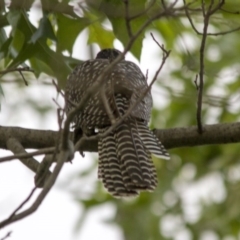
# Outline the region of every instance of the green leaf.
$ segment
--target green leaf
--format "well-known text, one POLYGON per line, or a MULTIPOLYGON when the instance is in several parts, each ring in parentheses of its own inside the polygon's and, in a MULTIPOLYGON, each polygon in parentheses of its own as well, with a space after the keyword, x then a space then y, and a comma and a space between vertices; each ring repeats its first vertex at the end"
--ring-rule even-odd
POLYGON ((65 14, 69 15, 73 17, 77 17, 73 9, 73 6, 70 6, 69 3, 71 1, 67 0, 63 0, 59 2, 58 0, 41 0, 42 8, 43 12, 49 13, 49 12, 65 14))
MULTIPOLYGON (((121 41, 125 48, 127 46, 130 40, 130 39, 126 26, 126 22, 124 19, 120 18, 110 18, 110 20, 112 24, 114 33, 119 40, 121 41)), ((135 41, 133 44, 131 49, 130 50, 137 59, 140 60, 142 48, 142 44, 144 37, 144 32, 139 35, 139 36, 135 41)), ((145 18, 139 18, 134 20, 133 19, 131 26, 133 35, 138 32, 145 20, 145 18)))
POLYGON ((0 28, 0 45, 1 47, 3 43, 7 40, 7 36, 5 30, 2 28, 0 28))
POLYGON ((63 56, 64 61, 67 65, 71 67, 71 69, 75 68, 75 67, 83 62, 83 61, 78 60, 80 59, 76 59, 71 57, 63 56))
POLYGON ((30 43, 36 43, 36 41, 42 38, 42 39, 46 39, 48 38, 54 41, 57 41, 57 39, 54 32, 51 24, 47 16, 45 14, 41 20, 40 19, 40 24, 37 30, 32 36, 30 40, 30 43))
POLYGON ((16 56, 21 50, 23 46, 25 41, 25 37, 23 33, 17 29, 16 29, 14 33, 12 41, 10 46, 11 50, 13 56, 16 56))
MULTIPOLYGON (((102 10, 98 15, 103 15, 103 12, 107 16, 110 21, 112 25, 114 34, 122 43, 126 47, 130 40, 129 32, 128 31, 126 21, 126 14, 124 1, 120 0, 111 0, 113 1, 106 0, 98 1, 88 0, 87 2, 89 6, 90 6, 96 11, 102 10)), ((130 0, 128 6, 128 12, 129 17, 134 17, 129 23, 130 23, 130 27, 133 35, 137 33, 141 28, 145 22, 149 17, 145 14, 141 14, 145 11, 145 6, 146 0, 130 0), (138 17, 135 16, 141 15, 138 17)), ((140 59, 142 46, 142 42, 144 37, 144 30, 136 39, 130 50, 137 59, 140 59)))
POLYGON ((0 50, 0 59, 3 59, 4 61, 4 67, 8 65, 10 60, 9 58, 10 54, 9 49, 10 51, 10 47, 9 47, 11 43, 12 39, 12 37, 11 37, 7 39, 1 47, 0 50))
POLYGON ((5 10, 5 1, 4 0, 0 0, 0 12, 4 12, 5 10))
POLYGON ((29 10, 32 5, 34 1, 35 0, 12 0, 10 5, 9 8, 10 9, 24 9, 25 11, 29 11, 29 10))
POLYGON ((25 41, 27 41, 31 38, 32 34, 36 31, 36 29, 31 23, 29 20, 27 13, 21 10, 12 10, 8 12, 7 17, 7 18, 9 22, 12 27, 12 30, 11 35, 13 36, 15 32, 16 28, 17 29, 22 32, 25 36, 25 41))
POLYGON ((41 75, 40 74, 44 72, 45 73, 49 75, 54 75, 54 73, 50 67, 49 67, 47 63, 38 58, 34 57, 33 57, 29 59, 30 65, 31 63, 31 68, 34 69, 34 73, 37 78, 41 75))
POLYGON ((15 68, 21 64, 26 60, 30 58, 35 54, 36 54, 38 49, 36 47, 34 44, 28 44, 25 42, 21 50, 8 66, 8 69, 13 68, 15 68))
POLYGON ((55 52, 49 48, 46 44, 46 43, 41 40, 36 46, 38 50, 35 55, 35 57, 47 64, 51 69, 52 70, 52 74, 49 74, 57 78, 59 85, 62 88, 64 88, 67 77, 70 73, 71 72, 71 68, 67 65, 62 54, 55 52))
POLYGON ((107 30, 103 28, 101 24, 98 22, 94 22, 96 23, 91 24, 88 29, 89 29, 89 33, 88 44, 95 43, 97 43, 102 49, 105 48, 112 48, 113 46, 113 42, 115 38, 112 32, 112 31, 107 30))
POLYGON ((80 33, 89 23, 88 19, 84 18, 70 18, 62 14, 57 14, 57 21, 58 25, 57 36, 58 41, 57 44, 57 51, 60 52, 66 50, 71 54, 72 54, 73 48, 74 43, 77 37, 80 33))
POLYGON ((14 32, 17 27, 19 23, 19 21, 21 17, 21 11, 16 10, 12 10, 8 12, 7 15, 7 19, 9 23, 12 27, 12 31, 14 32))

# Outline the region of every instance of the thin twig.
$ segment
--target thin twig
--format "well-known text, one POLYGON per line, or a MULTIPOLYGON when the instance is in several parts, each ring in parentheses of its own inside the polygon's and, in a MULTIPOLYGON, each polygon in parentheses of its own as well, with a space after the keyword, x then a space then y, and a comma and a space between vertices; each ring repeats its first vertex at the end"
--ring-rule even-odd
POLYGON ((198 79, 198 74, 196 74, 194 82, 196 87, 197 91, 199 90, 198 79))
POLYGON ((32 152, 26 153, 16 154, 11 156, 1 157, 0 159, 0 163, 7 161, 8 161, 21 158, 26 158, 40 155, 53 153, 55 149, 55 147, 52 147, 48 148, 43 148, 43 149, 32 152))
POLYGON ((148 79, 148 68, 146 71, 146 76, 145 74, 146 83, 148 79))
POLYGON ((21 67, 19 68, 9 69, 0 71, 0 75, 2 75, 12 72, 16 72, 16 71, 20 73, 21 72, 25 72, 23 71, 28 72, 34 72, 34 70, 33 70, 28 67, 21 67))
POLYGON ((59 109, 63 110, 63 109, 60 105, 55 98, 52 98, 53 102, 55 103, 58 108, 59 109))
POLYGON ((13 212, 6 220, 6 221, 10 221, 21 208, 30 200, 37 188, 38 187, 34 187, 31 191, 30 193, 24 201, 16 208, 13 212))
POLYGON ((200 49, 200 61, 199 80, 198 94, 197 103, 197 113, 196 115, 198 128, 198 132, 201 134, 203 133, 202 120, 202 115, 201 117, 202 109, 203 87, 204 87, 204 70, 205 68, 204 63, 204 59, 205 47, 208 34, 207 33, 210 19, 211 15, 221 8, 224 3, 224 0, 220 1, 220 3, 214 8, 213 9, 214 1, 215 0, 211 0, 211 1, 207 10, 206 12, 205 9, 205 4, 204 0, 202 0, 202 11, 204 19, 204 23, 202 39, 200 49))
POLYGON ((28 86, 28 83, 25 78, 22 72, 34 72, 34 70, 33 70, 28 67, 24 67, 20 68, 9 69, 1 71, 0 70, 0 75, 4 75, 4 74, 12 72, 17 72, 15 71, 19 72, 19 73, 21 76, 26 86, 28 86))
POLYGON ((65 94, 64 93, 58 85, 57 82, 53 79, 52 78, 52 83, 56 89, 57 93, 58 93, 64 98, 65 98, 65 94))
MULTIPOLYGON (((187 7, 185 7, 185 11, 187 17, 190 23, 190 24, 195 32, 200 35, 202 34, 198 31, 193 23, 192 19, 191 18, 187 7)), ((186 0, 183 0, 184 4, 184 6, 186 6, 186 0)))
POLYGON ((225 35, 230 33, 235 32, 240 30, 240 27, 239 27, 226 31, 214 33, 207 33, 208 36, 214 36, 225 35))
POLYGON ((112 111, 108 102, 108 100, 106 96, 106 92, 105 92, 104 88, 101 88, 100 94, 104 107, 109 118, 111 122, 111 124, 114 124, 116 120, 112 111))
POLYGON ((30 207, 23 211, 13 216, 12 219, 7 219, 0 222, 0 229, 11 223, 15 222, 22 219, 36 211, 48 193, 55 182, 58 175, 63 165, 68 157, 68 151, 61 151, 59 159, 53 171, 53 172, 48 179, 44 187, 34 202, 30 207))
MULTIPOLYGON (((26 150, 24 148, 20 142, 15 138, 11 137, 7 140, 6 144, 8 149, 12 151, 13 153, 17 154, 21 153, 22 154, 27 154, 26 150)), ((23 158, 20 157, 19 160, 26 166, 34 172, 38 172, 37 171, 39 165, 39 162, 33 158, 31 157, 25 158, 27 157, 23 158)))
MULTIPOLYGON (((77 107, 77 104, 66 97, 64 93, 58 85, 57 82, 53 79, 52 78, 52 83, 55 87, 58 94, 59 93, 65 100, 66 101, 70 102, 69 103, 75 107, 77 107)), ((58 106, 59 106, 59 104, 55 102, 57 101, 53 100, 58 106)))
POLYGON ((11 236, 12 232, 13 231, 8 231, 10 232, 6 232, 8 233, 2 238, 0 240, 5 240, 11 236))
MULTIPOLYGON (((18 214, 13 214, 8 218, 0 222, 0 229, 9 224, 19 220, 31 214, 36 211, 54 184, 60 171, 61 170, 63 165, 69 158, 69 154, 71 154, 68 149, 62 147, 63 145, 61 144, 61 151, 59 155, 58 154, 59 158, 55 167, 52 174, 48 177, 41 192, 39 194, 34 202, 30 207, 23 211, 18 214)), ((57 152, 57 147, 56 147, 53 155, 53 159, 55 159, 57 152)), ((59 124, 59 130, 58 134, 61 135, 62 130, 61 128, 61 124, 59 124)), ((59 145, 60 137, 59 137, 57 142, 56 143, 57 146, 59 145)), ((20 205, 20 206, 25 204, 25 202, 28 198, 20 205)))
MULTIPOLYGON (((197 28, 196 28, 190 15, 189 12, 190 9, 187 7, 186 0, 183 0, 185 7, 186 5, 185 9, 185 13, 193 30, 199 35, 202 35, 205 34, 197 30, 197 28)), ((225 35, 233 32, 238 31, 240 30, 240 27, 239 27, 225 31, 213 33, 204 33, 207 34, 209 36, 214 36, 225 35)), ((224 10, 222 9, 221 8, 222 4, 224 4, 224 3, 222 0, 221 2, 217 7, 214 12, 218 10, 224 10)), ((204 6, 203 2, 202 4, 202 8, 204 6)), ((238 14, 237 11, 236 13, 232 13, 234 14, 238 14)), ((205 12, 203 15, 205 16, 205 12)), ((210 13, 211 15, 213 14, 211 13, 210 13)), ((230 11, 229 13, 231 13, 230 11)))
POLYGON ((22 72, 23 71, 19 71, 20 75, 21 75, 24 82, 27 87, 28 85, 28 83, 25 78, 22 72))

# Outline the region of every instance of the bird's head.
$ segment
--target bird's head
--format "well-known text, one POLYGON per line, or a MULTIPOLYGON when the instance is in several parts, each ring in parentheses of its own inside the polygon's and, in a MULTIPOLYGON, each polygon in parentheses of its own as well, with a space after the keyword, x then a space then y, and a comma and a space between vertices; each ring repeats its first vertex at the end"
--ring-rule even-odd
POLYGON ((107 49, 104 49, 99 52, 98 53, 96 57, 96 59, 107 59, 111 61, 112 61, 118 57, 121 53, 119 50, 115 49, 110 49, 111 48, 107 49))

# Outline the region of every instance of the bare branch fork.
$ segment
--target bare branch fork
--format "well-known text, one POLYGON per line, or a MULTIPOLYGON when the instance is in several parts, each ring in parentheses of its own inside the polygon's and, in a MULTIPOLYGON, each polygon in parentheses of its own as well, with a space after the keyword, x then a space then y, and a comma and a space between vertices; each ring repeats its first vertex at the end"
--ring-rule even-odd
MULTIPOLYGON (((56 179, 64 163, 68 160, 72 153, 68 151, 70 150, 69 149, 65 150, 61 147, 61 151, 58 157, 57 163, 54 169, 52 174, 49 174, 49 170, 45 170, 45 174, 49 176, 48 177, 44 183, 44 186, 42 190, 39 194, 34 202, 30 207, 23 211, 19 213, 16 213, 29 201, 36 189, 36 187, 34 187, 27 198, 19 205, 8 218, 0 222, 0 229, 7 225, 23 218, 29 215, 35 211, 40 205, 55 182, 56 179)), ((17 151, 22 147, 19 141, 13 138, 11 138, 11 142, 8 141, 7 147, 10 149, 17 151)), ((61 132, 61 122, 62 118, 63 117, 59 116, 59 129, 58 134, 57 132, 58 137, 56 141, 56 146, 59 146, 59 136, 61 132)), ((52 156, 52 161, 54 161, 57 155, 57 149, 56 147, 55 151, 52 156)), ((36 182, 36 186, 43 180, 40 177, 36 182)), ((24 164, 28 165, 26 161, 27 160, 22 160, 24 164)), ((37 172, 37 169, 33 168, 32 169, 32 170, 37 172)))
MULTIPOLYGON (((217 36, 226 34, 234 32, 240 30, 240 27, 227 31, 216 33, 208 33, 208 28, 210 20, 210 17, 219 10, 223 10, 222 8, 225 3, 225 0, 220 0, 216 6, 214 8, 214 0, 211 0, 211 1, 207 9, 206 10, 205 2, 204 0, 200 0, 202 1, 202 13, 204 21, 203 31, 202 33, 198 31, 194 24, 188 11, 188 9, 186 6, 185 10, 186 15, 193 29, 197 34, 202 36, 201 46, 200 47, 200 64, 199 69, 200 67, 199 73, 195 78, 194 82, 196 86, 197 92, 198 90, 197 105, 197 111, 196 116, 198 128, 198 132, 201 134, 203 133, 202 118, 201 113, 202 115, 202 101, 203 97, 204 77, 204 58, 207 36, 211 35, 212 36, 217 36), (199 80, 199 85, 198 82, 198 78, 199 80)), ((184 0, 183 0, 185 7, 186 5, 186 1, 184 0)))
POLYGON ((9 69, 1 71, 0 70, 0 75, 2 75, 12 72, 19 72, 19 73, 21 76, 26 86, 28 86, 28 83, 25 78, 23 74, 23 72, 34 72, 34 70, 33 70, 28 67, 18 67, 20 68, 9 69))

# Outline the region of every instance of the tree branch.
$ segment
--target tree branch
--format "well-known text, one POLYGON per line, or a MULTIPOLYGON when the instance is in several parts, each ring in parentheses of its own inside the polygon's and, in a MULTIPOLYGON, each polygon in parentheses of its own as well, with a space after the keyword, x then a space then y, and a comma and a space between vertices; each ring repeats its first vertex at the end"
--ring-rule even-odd
POLYGON ((198 127, 196 126, 178 128, 155 130, 154 131, 157 136, 161 141, 167 149, 177 148, 184 147, 190 147, 208 145, 223 144, 227 144, 240 142, 240 121, 235 123, 228 123, 208 125, 203 125, 203 133, 200 135, 198 132, 198 127))
MULTIPOLYGON (((208 145, 219 144, 227 144, 240 142, 240 121, 235 123, 228 123, 208 125, 203 126, 204 131, 202 135, 199 135, 196 126, 178 128, 164 129, 156 129, 154 130, 156 134, 159 139, 167 149, 178 148, 183 147, 208 145)), ((10 137, 17 138, 21 143, 24 148, 38 149, 55 146, 58 135, 57 131, 36 130, 16 127, 0 127, 0 148, 4 149, 8 149, 5 143, 7 142, 10 137)), ((97 152, 97 140, 84 140, 81 146, 81 150, 89 152, 97 152)))

